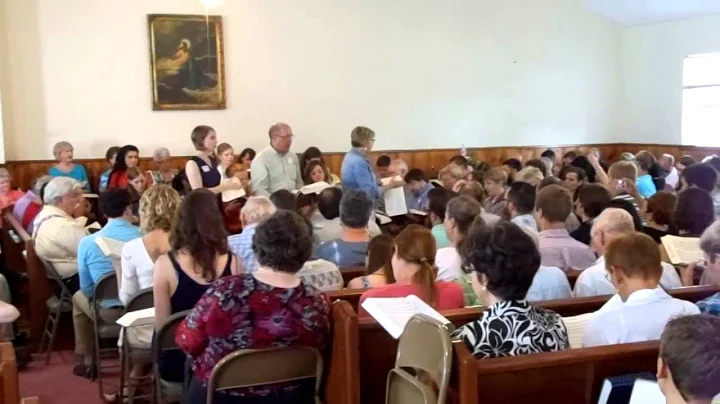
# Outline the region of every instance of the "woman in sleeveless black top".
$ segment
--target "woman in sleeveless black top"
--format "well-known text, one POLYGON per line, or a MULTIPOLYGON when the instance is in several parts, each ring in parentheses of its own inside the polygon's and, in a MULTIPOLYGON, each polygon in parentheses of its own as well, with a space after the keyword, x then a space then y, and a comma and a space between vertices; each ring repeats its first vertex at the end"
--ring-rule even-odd
POLYGON ((193 157, 186 163, 185 172, 190 186, 193 190, 203 188, 207 189, 216 194, 222 193, 223 191, 242 188, 241 184, 237 184, 232 182, 222 182, 222 176, 218 169, 219 162, 215 154, 215 149, 217 145, 217 137, 214 129, 208 126, 197 126, 191 134, 191 141, 198 152, 197 156, 193 157))
MULTIPOLYGON (((157 330, 171 314, 192 309, 211 284, 218 278, 237 272, 237 265, 227 246, 227 238, 228 234, 223 225, 222 216, 217 204, 217 195, 206 189, 199 189, 191 192, 183 198, 170 238, 171 251, 157 260, 155 265, 153 283, 157 330), (216 265, 227 260, 222 271, 216 265)), ((160 356, 160 373, 165 381, 183 382, 185 355, 180 351, 169 351, 160 356)))

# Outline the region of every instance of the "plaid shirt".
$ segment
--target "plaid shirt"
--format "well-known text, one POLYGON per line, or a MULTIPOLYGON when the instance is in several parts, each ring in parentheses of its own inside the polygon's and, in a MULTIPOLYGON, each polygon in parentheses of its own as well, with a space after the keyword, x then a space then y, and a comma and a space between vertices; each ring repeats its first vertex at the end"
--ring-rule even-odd
POLYGON ((260 267, 252 250, 252 241, 257 225, 255 224, 243 228, 242 233, 228 237, 228 247, 232 254, 235 255, 238 260, 240 265, 245 269, 245 273, 253 273, 260 267))
POLYGON ((696 303, 698 307, 702 313, 707 314, 720 315, 720 293, 716 293, 716 294, 707 298, 696 303))

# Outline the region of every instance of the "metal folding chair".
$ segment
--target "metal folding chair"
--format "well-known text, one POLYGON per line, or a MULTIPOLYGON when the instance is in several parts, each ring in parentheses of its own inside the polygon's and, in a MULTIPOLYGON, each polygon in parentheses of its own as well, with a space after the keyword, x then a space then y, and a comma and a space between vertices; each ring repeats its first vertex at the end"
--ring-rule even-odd
POLYGON ((167 319, 165 323, 156 330, 153 336, 152 347, 152 356, 153 370, 155 381, 156 404, 164 404, 166 400, 170 402, 178 401, 182 394, 183 387, 182 383, 177 383, 163 380, 160 373, 159 364, 163 352, 176 351, 180 350, 174 340, 175 332, 180 324, 185 318, 189 312, 189 310, 173 314, 167 319))
POLYGON ((103 369, 109 369, 116 366, 102 367, 101 356, 106 353, 113 354, 117 354, 117 348, 113 347, 104 349, 100 349, 100 341, 106 339, 114 339, 116 342, 119 338, 121 328, 117 323, 108 324, 103 321, 100 314, 100 309, 102 311, 101 302, 111 300, 119 300, 117 277, 115 273, 111 272, 101 277, 98 281, 95 287, 91 306, 94 329, 94 360, 97 370, 99 393, 101 399, 104 400, 103 377, 103 369))
MULTIPOLYGON (((152 353, 151 349, 134 348, 130 344, 128 338, 128 326, 122 331, 121 373, 119 397, 121 402, 124 396, 125 384, 130 390, 130 384, 134 384, 135 388, 148 384, 152 378, 152 373, 141 377, 131 377, 130 372, 132 365, 144 365, 152 363, 152 353)), ((138 292, 130 298, 126 306, 126 313, 154 307, 154 298, 152 288, 147 288, 138 292)), ((148 395, 136 396, 133 389, 133 393, 128 396, 128 402, 133 403, 135 398, 151 398, 155 395, 152 392, 148 395)), ((151 387, 154 385, 149 383, 151 387)))
POLYGON ((53 264, 45 260, 40 259, 44 266, 49 277, 55 281, 59 288, 60 294, 51 296, 46 302, 48 310, 48 315, 43 332, 43 335, 39 346, 38 353, 43 353, 44 347, 46 351, 45 366, 49 364, 60 320, 62 313, 71 313, 73 308, 72 299, 72 295, 63 279, 55 269, 53 264))

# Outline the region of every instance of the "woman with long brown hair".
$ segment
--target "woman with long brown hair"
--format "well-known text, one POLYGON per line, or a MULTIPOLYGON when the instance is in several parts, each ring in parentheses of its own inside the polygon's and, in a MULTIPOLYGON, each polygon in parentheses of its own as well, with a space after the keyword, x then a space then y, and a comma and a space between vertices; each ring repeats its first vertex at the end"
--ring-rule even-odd
POLYGON ((392 270, 392 259, 394 252, 394 243, 392 237, 386 233, 373 237, 368 244, 366 256, 366 267, 368 275, 361 276, 348 281, 347 289, 359 289, 377 287, 395 283, 395 279, 392 270))
MULTIPOLYGON (((153 286, 154 292, 155 322, 156 328, 161 327, 170 315, 182 311, 192 309, 211 284, 218 278, 238 273, 237 261, 229 252, 227 241, 228 234, 223 224, 222 216, 218 207, 216 195, 206 189, 198 189, 185 196, 171 230, 170 237, 170 251, 157 259, 154 268, 153 286)), ((160 370, 165 380, 182 381, 184 354, 179 357, 172 356, 162 360, 160 370)))
MULTIPOLYGON (((416 295, 437 310, 447 310, 460 308, 464 306, 462 286, 452 282, 436 281, 437 269, 435 265, 436 242, 429 229, 419 225, 410 225, 397 236, 392 261, 393 273, 396 283, 369 290, 361 296, 360 303, 371 297, 404 297, 410 295, 416 295)), ((362 316, 369 316, 361 306, 358 314, 362 316)))

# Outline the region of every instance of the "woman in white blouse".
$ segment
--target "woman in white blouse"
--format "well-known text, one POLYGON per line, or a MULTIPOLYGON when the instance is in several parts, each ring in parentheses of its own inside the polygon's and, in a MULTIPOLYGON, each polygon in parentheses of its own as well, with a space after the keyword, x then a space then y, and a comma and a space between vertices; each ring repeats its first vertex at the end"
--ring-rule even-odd
POLYGON ((468 196, 462 195, 451 200, 447 203, 447 209, 444 224, 446 233, 452 246, 439 249, 436 254, 435 263, 438 268, 437 280, 448 281, 452 281, 463 277, 462 262, 458 248, 467 235, 469 229, 476 219, 479 220, 482 210, 481 204, 476 200, 468 196))
POLYGON ((146 233, 144 237, 129 241, 123 246, 121 263, 122 279, 119 292, 119 296, 123 304, 127 304, 131 297, 139 291, 153 286, 153 269, 156 259, 169 251, 169 234, 173 218, 180 205, 180 195, 168 185, 156 185, 144 192, 140 202, 139 212, 141 229, 146 233))

